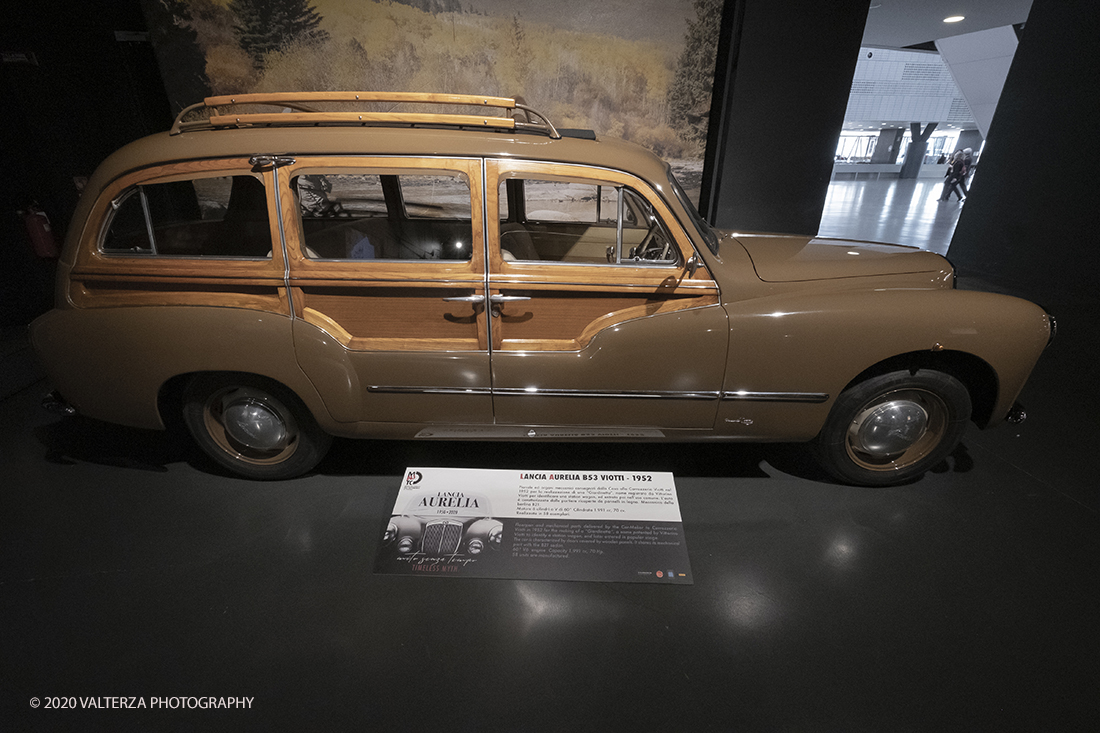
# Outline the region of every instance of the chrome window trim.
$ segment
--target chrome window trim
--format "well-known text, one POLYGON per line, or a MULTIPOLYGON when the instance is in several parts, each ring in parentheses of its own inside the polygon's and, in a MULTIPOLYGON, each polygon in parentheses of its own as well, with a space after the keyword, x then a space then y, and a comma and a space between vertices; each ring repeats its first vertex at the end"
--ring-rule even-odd
MULTIPOLYGON (((490 282, 492 275, 489 259, 488 203, 487 188, 487 163, 484 157, 478 159, 480 175, 480 184, 481 212, 482 253, 483 265, 480 286, 481 294, 488 297, 491 286, 490 282)), ((487 342, 485 351, 491 358, 494 352, 493 343, 495 325, 489 315, 490 311, 486 308, 477 318, 485 317, 486 338, 487 342)), ((474 214, 472 197, 474 193, 471 185, 470 189, 471 199, 471 218, 474 214)), ((498 230, 497 252, 501 251, 499 239, 500 235, 498 230)), ((492 384, 492 368, 489 371, 490 385, 492 384)), ((474 248, 471 242, 471 261, 474 248)), ((487 393, 492 394, 491 385, 487 393)))
POLYGON ((141 190, 141 184, 136 184, 126 189, 116 197, 109 202, 109 209, 104 216, 97 238, 96 251, 98 255, 105 257, 132 257, 151 258, 155 254, 151 247, 143 250, 131 250, 107 249, 104 245, 118 212, 131 197, 137 195, 142 203, 142 214, 146 229, 147 239, 149 235, 149 220, 147 214, 147 203, 144 199, 141 190))
POLYGON ((151 213, 145 188, 142 184, 137 186, 139 198, 141 203, 150 245, 150 253, 156 257, 158 253, 156 237, 151 217, 151 213))
MULTIPOLYGON (((623 236, 623 221, 625 205, 624 186, 615 186, 617 196, 616 229, 616 235, 615 254, 616 260, 615 264, 621 265, 623 262, 622 252, 623 236)), ((599 186, 597 186, 597 201, 599 201, 599 186)), ((597 224, 599 221, 599 211, 597 211, 597 224)))
POLYGON ((677 263, 671 264, 664 262, 657 262, 642 260, 628 260, 619 263, 583 262, 567 262, 551 260, 518 260, 507 263, 511 266, 550 265, 554 267, 588 267, 611 268, 618 270, 633 267, 652 269, 683 270, 683 266, 677 263))
MULTIPOLYGON (((283 207, 282 194, 280 190, 280 168, 284 165, 292 165, 296 162, 291 157, 288 162, 272 165, 272 185, 274 189, 276 220, 284 266, 283 280, 286 291, 290 320, 294 322, 298 317, 296 311, 290 277, 291 275, 283 213, 283 207)), ((279 156, 271 156, 273 160, 279 160, 279 156)), ((264 183, 262 177, 260 183, 264 183)))
MULTIPOLYGON (((500 279, 494 280, 491 287, 508 290, 534 290, 529 286, 548 286, 561 287, 565 286, 584 287, 605 291, 635 290, 652 293, 657 286, 630 282, 615 283, 617 282, 602 283, 595 285, 590 282, 579 282, 552 280, 528 280, 517 282, 503 280, 503 275, 500 279)), ((715 284, 711 281, 697 283, 687 282, 681 282, 676 285, 677 289, 706 291, 710 292, 715 290, 715 284)), ((555 263, 556 266, 563 263, 555 263)))
MULTIPOLYGON (((106 258, 130 257, 153 258, 160 260, 175 260, 202 261, 263 262, 271 262, 273 257, 254 257, 219 255, 191 255, 163 254, 148 252, 100 251, 99 255, 106 258)), ((169 275, 165 277, 173 278, 178 276, 169 275)))

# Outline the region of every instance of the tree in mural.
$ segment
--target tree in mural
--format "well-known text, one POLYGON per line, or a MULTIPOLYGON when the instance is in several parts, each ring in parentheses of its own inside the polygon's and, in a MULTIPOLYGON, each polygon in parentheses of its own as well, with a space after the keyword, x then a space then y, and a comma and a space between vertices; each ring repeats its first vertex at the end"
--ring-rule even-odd
POLYGON ((460 13, 464 12, 460 0, 395 0, 396 2, 416 8, 425 12, 433 14, 452 13, 460 13))
POLYGON ((160 69, 175 112, 194 101, 208 95, 211 89, 205 71, 205 58, 193 26, 194 19, 185 0, 144 0, 143 9, 154 49, 158 56, 160 69))
POLYGON ((251 58, 256 69, 263 69, 267 55, 293 45, 324 42, 330 35, 320 28, 322 17, 306 0, 230 0, 229 9, 238 17, 234 29, 239 45, 251 58))
POLYGON ((694 0, 695 20, 689 20, 684 49, 679 57, 673 82, 668 91, 668 101, 670 124, 686 142, 696 145, 704 145, 707 132, 720 26, 724 0, 694 0))

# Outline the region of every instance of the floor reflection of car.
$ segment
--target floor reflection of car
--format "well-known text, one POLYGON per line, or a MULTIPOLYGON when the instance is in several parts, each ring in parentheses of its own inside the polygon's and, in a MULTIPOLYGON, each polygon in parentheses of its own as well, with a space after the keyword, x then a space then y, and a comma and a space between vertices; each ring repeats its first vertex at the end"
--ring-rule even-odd
MULTIPOLYGON (((314 469, 335 436, 417 440, 592 441, 804 441, 825 468, 845 483, 882 485, 912 480, 945 458, 971 421, 984 428, 1023 415, 1015 401, 1054 330, 1053 318, 1032 303, 1006 296, 958 290, 952 265, 939 255, 899 246, 713 230, 699 215, 667 165, 640 147, 587 131, 557 129, 544 117, 514 99, 454 95, 326 92, 215 96, 184 111, 169 132, 136 141, 109 157, 88 181, 60 258, 55 308, 32 324, 32 341, 57 391, 50 404, 128 426, 162 429, 180 416, 203 451, 228 470, 253 479, 286 479, 314 469)), ((437 547, 453 547, 456 528, 431 528, 437 547)))

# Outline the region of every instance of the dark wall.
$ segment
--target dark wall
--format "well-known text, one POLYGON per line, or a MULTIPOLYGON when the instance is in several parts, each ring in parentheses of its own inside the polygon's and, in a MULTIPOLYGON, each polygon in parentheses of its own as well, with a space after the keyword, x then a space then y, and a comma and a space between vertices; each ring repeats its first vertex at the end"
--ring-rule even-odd
POLYGON ((6 13, 0 28, 0 48, 10 60, 0 64, 0 93, 4 102, 0 123, 0 328, 22 324, 49 305, 51 283, 50 263, 37 260, 30 251, 22 225, 15 213, 29 198, 37 201, 48 215, 59 236, 64 234, 79 195, 73 177, 90 175, 101 160, 124 143, 171 125, 167 99, 150 45, 146 42, 116 39, 116 31, 145 32, 145 25, 138 0, 117 0, 107 3, 73 3, 66 0, 41 0, 15 13, 6 13))
POLYGON ((727 0, 724 15, 701 204, 704 215, 719 227, 812 234, 817 233, 867 15, 867 0, 835 0, 828 2, 757 0, 727 0))
POLYGON ((1096 80, 1100 78, 1100 56, 1095 47, 1100 35, 1100 4, 1093 0, 1034 0, 978 165, 972 190, 959 219, 948 255, 963 272, 976 274, 1042 303, 1059 303, 1070 299, 1095 301, 1100 269, 1100 174, 1098 170, 1097 120, 1098 100, 1096 80))

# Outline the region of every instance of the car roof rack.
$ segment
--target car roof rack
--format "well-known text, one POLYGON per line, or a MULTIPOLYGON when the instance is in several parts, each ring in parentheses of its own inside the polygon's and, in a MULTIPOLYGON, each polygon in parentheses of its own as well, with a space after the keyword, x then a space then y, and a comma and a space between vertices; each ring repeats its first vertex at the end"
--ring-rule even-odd
POLYGON ((556 140, 563 136, 543 114, 528 107, 521 97, 512 98, 471 95, 400 92, 286 92, 212 96, 182 110, 173 123, 170 134, 174 135, 191 130, 262 126, 415 125, 471 127, 544 134, 556 140), (345 107, 361 104, 390 104, 454 105, 505 110, 504 116, 421 112, 327 111, 315 108, 316 103, 338 103, 345 107), (230 114, 224 109, 241 106, 270 106, 284 108, 278 112, 258 112, 250 111, 230 114), (209 115, 201 116, 201 110, 211 110, 209 115), (196 117, 197 112, 200 118, 184 121, 185 117, 196 117))

